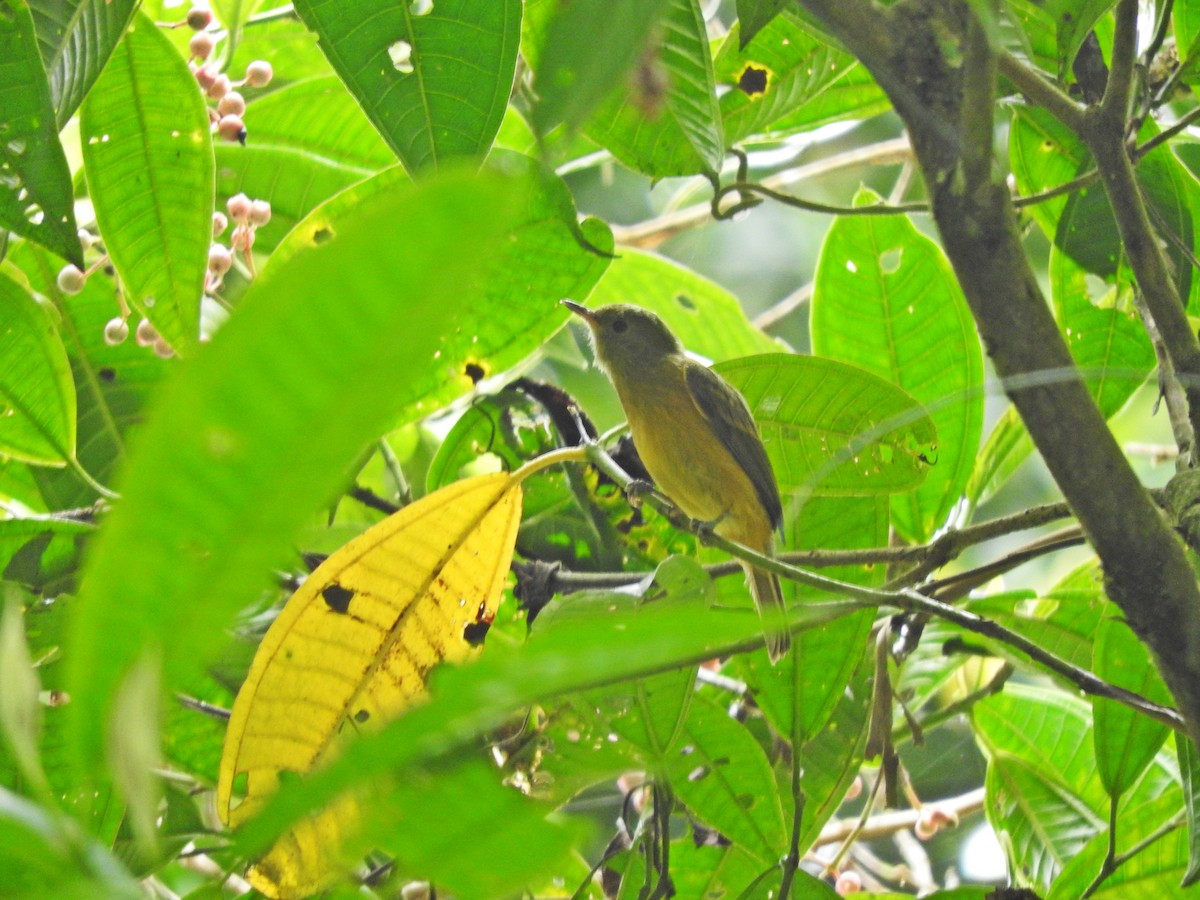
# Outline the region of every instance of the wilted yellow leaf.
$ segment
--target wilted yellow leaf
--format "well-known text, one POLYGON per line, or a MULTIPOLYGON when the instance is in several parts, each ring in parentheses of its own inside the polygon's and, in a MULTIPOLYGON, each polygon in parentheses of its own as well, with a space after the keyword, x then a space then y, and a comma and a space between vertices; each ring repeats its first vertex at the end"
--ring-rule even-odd
MULTIPOLYGON (((422 696, 430 670, 442 661, 458 662, 472 655, 493 617, 510 564, 521 510, 520 480, 500 472, 461 481, 413 503, 367 531, 331 555, 292 596, 262 642, 232 711, 222 757, 217 794, 218 812, 225 823, 235 828, 257 813, 289 773, 304 774, 335 757, 341 743, 356 732, 376 728, 422 696)), ((334 805, 298 824, 251 867, 248 877, 255 888, 272 897, 301 897, 320 890, 336 875, 342 838, 355 830, 358 806, 355 796, 344 796, 334 805)))

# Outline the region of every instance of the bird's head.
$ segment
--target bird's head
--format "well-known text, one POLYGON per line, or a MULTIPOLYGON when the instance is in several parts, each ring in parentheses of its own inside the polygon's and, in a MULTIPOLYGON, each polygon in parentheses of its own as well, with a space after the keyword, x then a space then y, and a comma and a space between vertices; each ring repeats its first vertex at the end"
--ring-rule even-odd
POLYGON ((563 304, 586 321, 591 331, 597 359, 601 365, 611 376, 632 376, 670 356, 684 352, 682 345, 658 316, 649 311, 630 304, 616 304, 590 309, 569 300, 562 300, 563 304))

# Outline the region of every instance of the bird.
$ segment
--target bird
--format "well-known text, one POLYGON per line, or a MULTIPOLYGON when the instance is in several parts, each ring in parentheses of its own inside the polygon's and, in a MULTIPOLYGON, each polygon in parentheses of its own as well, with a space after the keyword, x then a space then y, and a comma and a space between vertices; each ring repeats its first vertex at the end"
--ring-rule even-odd
MULTIPOLYGON (((618 303, 590 309, 569 299, 561 302, 589 326, 597 363, 613 384, 628 422, 632 438, 647 471, 664 494, 689 517, 711 524, 715 534, 768 556, 774 553, 774 533, 782 527, 782 506, 778 486, 756 423, 743 396, 717 373, 686 355, 683 345, 657 314, 633 304, 618 303)), ((785 656, 791 645, 779 577, 742 561, 752 597, 763 622, 766 647, 772 665, 785 656)))

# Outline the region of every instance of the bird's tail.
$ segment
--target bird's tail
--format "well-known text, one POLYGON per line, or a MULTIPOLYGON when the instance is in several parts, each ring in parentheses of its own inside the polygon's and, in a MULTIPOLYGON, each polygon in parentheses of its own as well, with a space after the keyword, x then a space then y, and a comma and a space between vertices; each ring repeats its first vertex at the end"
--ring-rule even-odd
POLYGON ((786 609, 783 599, 779 580, 776 575, 748 566, 744 566, 751 592, 763 622, 765 641, 770 661, 774 665, 789 652, 791 644, 790 634, 786 625, 786 609))

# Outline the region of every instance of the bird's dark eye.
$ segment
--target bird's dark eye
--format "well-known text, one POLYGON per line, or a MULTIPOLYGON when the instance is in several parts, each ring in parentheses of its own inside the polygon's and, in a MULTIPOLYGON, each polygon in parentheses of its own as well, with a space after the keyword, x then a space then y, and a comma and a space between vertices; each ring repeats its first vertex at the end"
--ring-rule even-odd
POLYGON ((617 319, 613 321, 611 328, 614 332, 620 334, 625 332, 628 327, 628 323, 623 319, 617 319))

